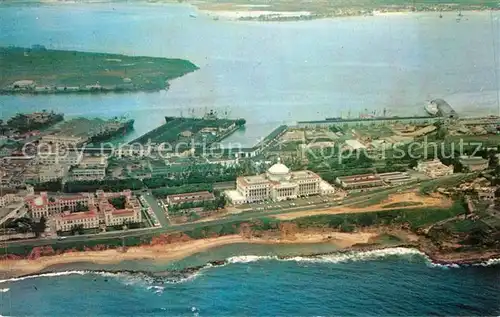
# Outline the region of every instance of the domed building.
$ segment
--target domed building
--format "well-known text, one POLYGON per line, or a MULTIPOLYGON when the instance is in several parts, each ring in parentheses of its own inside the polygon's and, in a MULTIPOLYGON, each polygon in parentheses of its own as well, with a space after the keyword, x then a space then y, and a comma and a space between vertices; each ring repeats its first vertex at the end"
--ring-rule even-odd
MULTIPOLYGON (((238 177, 236 183, 236 190, 226 191, 226 195, 233 204, 251 203, 269 200, 278 201, 293 199, 304 196, 316 195, 321 194, 321 184, 325 182, 315 173, 307 170, 299 171, 292 171, 278 160, 278 162, 270 167, 265 174, 250 176, 246 176, 238 177)), ((332 193, 330 185, 329 194, 332 193)))
POLYGON ((289 171, 288 167, 283 164, 282 165, 278 159, 278 163, 275 164, 270 167, 266 173, 267 178, 271 181, 277 181, 277 182, 290 180, 291 176, 290 169, 289 171))

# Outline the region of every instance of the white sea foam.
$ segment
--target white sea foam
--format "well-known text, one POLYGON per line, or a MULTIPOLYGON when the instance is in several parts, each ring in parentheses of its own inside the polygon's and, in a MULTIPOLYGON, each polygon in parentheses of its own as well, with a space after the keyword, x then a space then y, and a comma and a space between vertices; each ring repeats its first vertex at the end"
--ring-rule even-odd
POLYGON ((1 288, 0 291, 0 293, 5 293, 9 291, 11 289, 9 288, 1 288))
POLYGON ((392 248, 364 251, 356 251, 341 253, 335 253, 326 255, 314 256, 299 256, 287 258, 279 258, 275 256, 257 256, 255 255, 239 256, 232 257, 227 259, 227 263, 248 263, 265 260, 292 261, 297 262, 320 263, 342 263, 349 262, 364 261, 387 257, 390 256, 411 256, 415 255, 420 256, 425 256, 425 254, 416 249, 404 248, 397 247, 399 248, 392 248))
POLYGON ((243 256, 236 256, 226 259, 226 262, 231 264, 238 263, 249 263, 258 261, 263 260, 279 260, 278 257, 274 256, 262 256, 250 255, 247 255, 243 256))
POLYGON ((59 272, 43 273, 39 274, 20 277, 1 280, 0 279, 0 284, 8 282, 13 282, 22 281, 27 279, 31 279, 43 277, 55 277, 71 275, 84 275, 88 273, 87 271, 65 271, 63 272, 59 272))
POLYGON ((500 265, 500 258, 495 258, 479 263, 473 265, 475 266, 482 266, 486 267, 489 266, 500 265))
POLYGON ((155 294, 159 294, 163 293, 164 289, 164 287, 162 286, 153 285, 155 286, 150 286, 146 288, 149 290, 154 290, 154 292, 155 294))
MULTIPOLYGON (((225 264, 219 265, 207 264, 199 270, 180 278, 176 277, 171 278, 167 277, 155 277, 144 273, 124 272, 88 271, 78 271, 78 270, 58 272, 45 273, 1 280, 0 284, 10 282, 16 282, 29 279, 57 277, 73 275, 85 275, 90 274, 116 278, 127 285, 134 284, 141 284, 145 286, 149 289, 154 289, 156 294, 163 291, 164 287, 155 285, 160 278, 162 284, 177 284, 192 281, 201 275, 203 271, 210 268, 224 266, 230 264, 242 264, 260 261, 268 261, 273 260, 277 261, 305 263, 329 263, 333 264, 375 260, 392 256, 405 257, 412 257, 416 256, 422 258, 429 267, 446 269, 453 268, 459 268, 463 266, 455 263, 445 264, 435 263, 424 253, 416 249, 410 248, 396 247, 394 248, 379 249, 366 251, 358 251, 342 252, 316 256, 300 256, 285 258, 280 258, 276 256, 266 256, 248 255, 231 257, 226 259, 225 264)), ((472 265, 477 266, 487 266, 500 265, 500 258, 496 258, 472 265)), ((9 288, 2 288, 0 292, 8 292, 9 288)))

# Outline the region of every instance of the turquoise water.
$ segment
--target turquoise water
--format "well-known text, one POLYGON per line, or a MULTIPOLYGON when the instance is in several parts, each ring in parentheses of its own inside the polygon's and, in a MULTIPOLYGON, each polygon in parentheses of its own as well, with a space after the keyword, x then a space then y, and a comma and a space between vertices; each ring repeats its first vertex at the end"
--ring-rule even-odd
POLYGON ((73 271, 38 276, 19 280, 1 281, 0 286, 4 292, 0 294, 0 314, 8 316, 170 316, 174 315, 193 316, 247 316, 251 315, 274 316, 281 315, 324 316, 328 315, 357 316, 374 315, 378 316, 467 315, 498 315, 500 311, 500 266, 445 267, 432 264, 416 250, 395 248, 378 251, 328 255, 316 257, 297 257, 280 260, 269 256, 249 256, 229 257, 225 266, 207 267, 178 278, 153 277, 142 273, 117 273, 73 271))
MULTIPOLYGON (((349 108, 354 116, 360 111, 387 108, 394 115, 421 114, 425 99, 444 98, 462 114, 497 113, 496 93, 497 87, 495 50, 500 52, 496 12, 492 20, 488 12, 466 13, 462 22, 456 24, 455 13, 445 14, 442 20, 434 14, 420 14, 351 18, 290 23, 242 23, 210 19, 201 15, 194 19, 188 16, 193 9, 187 6, 134 4, 64 5, 0 5, 0 45, 29 46, 40 43, 48 48, 185 58, 200 66, 200 70, 172 82, 169 92, 94 95, 0 96, 0 118, 8 117, 17 112, 50 109, 66 113, 67 117, 82 116, 111 117, 126 114, 135 120, 135 132, 126 137, 131 140, 162 123, 164 115, 179 115, 193 108, 198 116, 209 108, 247 119, 247 129, 232 136, 229 141, 250 145, 280 124, 347 114, 349 108)), ((500 315, 500 268, 496 266, 478 266, 451 268, 432 265, 425 257, 413 251, 404 251, 393 254, 360 254, 314 258, 301 257, 285 261, 273 258, 277 253, 290 255, 308 253, 312 248, 302 246, 292 250, 266 249, 233 246, 192 257, 174 264, 140 261, 105 267, 86 264, 52 268, 60 273, 0 282, 0 314, 8 316, 136 316, 191 315, 197 316, 280 315, 500 315), (144 273, 91 273, 83 270, 125 270, 160 272, 229 257, 228 264, 170 278, 154 276, 144 273), (234 257, 241 254, 266 257, 234 257)))
POLYGON ((462 23, 455 22, 456 13, 446 13, 441 20, 434 13, 317 20, 304 22, 266 23, 215 21, 201 14, 195 19, 188 16, 194 9, 189 6, 115 3, 101 4, 34 5, 30 6, 0 5, 0 45, 30 46, 41 43, 49 48, 186 58, 200 66, 200 70, 173 81, 169 92, 63 96, 0 96, 0 117, 7 117, 16 112, 49 109, 65 112, 68 116, 100 116, 109 117, 125 114, 135 119, 135 132, 128 136, 129 141, 161 124, 164 115, 187 115, 191 108, 199 116, 209 109, 214 109, 233 117, 246 117, 248 129, 237 133, 227 142, 241 142, 244 146, 253 144, 280 124, 349 114, 356 116, 365 109, 381 111, 385 107, 394 115, 422 114, 425 101, 431 98, 444 98, 462 114, 498 113, 496 98, 498 83, 494 70, 498 65, 494 58, 494 48, 500 53, 497 19, 500 13, 476 12, 466 13, 462 23))

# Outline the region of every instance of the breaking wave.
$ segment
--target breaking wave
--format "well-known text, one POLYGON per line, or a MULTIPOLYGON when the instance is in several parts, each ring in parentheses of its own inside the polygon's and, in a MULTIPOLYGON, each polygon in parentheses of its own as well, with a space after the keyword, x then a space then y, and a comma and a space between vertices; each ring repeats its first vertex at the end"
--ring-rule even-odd
POLYGON ((406 256, 410 255, 425 256, 425 254, 415 249, 403 248, 388 248, 386 249, 382 249, 366 251, 358 251, 342 252, 322 255, 314 256, 279 257, 273 256, 240 256, 232 257, 227 260, 228 263, 247 263, 264 260, 292 261, 297 262, 320 263, 331 263, 333 264, 350 262, 365 261, 392 256, 406 256))
MULTIPOLYGON (((89 271, 78 270, 58 272, 52 272, 36 274, 1 280, 0 284, 38 278, 46 278, 76 275, 95 275, 104 278, 114 278, 127 285, 142 285, 157 294, 161 294, 165 288, 164 284, 177 284, 192 281, 201 275, 203 271, 211 268, 225 266, 231 264, 242 264, 263 261, 276 261, 306 263, 322 263, 333 264, 375 260, 390 257, 397 257, 416 258, 423 259, 426 265, 433 268, 441 268, 445 269, 472 266, 481 266, 485 267, 489 266, 500 265, 500 258, 492 259, 480 263, 472 264, 443 264, 434 262, 424 253, 416 249, 400 247, 363 251, 354 251, 340 252, 322 255, 286 257, 249 255, 230 257, 223 261, 216 261, 205 264, 207 265, 181 270, 174 270, 154 273, 142 271, 89 271)), ((10 288, 2 288, 0 292, 7 292, 10 288)))

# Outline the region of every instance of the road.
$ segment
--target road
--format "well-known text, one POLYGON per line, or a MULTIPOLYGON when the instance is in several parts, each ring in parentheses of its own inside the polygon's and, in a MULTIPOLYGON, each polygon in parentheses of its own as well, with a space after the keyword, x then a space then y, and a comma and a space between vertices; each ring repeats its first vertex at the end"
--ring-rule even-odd
MULTIPOLYGON (((291 213, 314 209, 330 208, 333 203, 319 203, 311 205, 271 210, 255 211, 249 211, 231 215, 220 219, 210 221, 184 224, 180 225, 171 225, 166 216, 163 210, 158 204, 152 195, 144 195, 145 199, 151 206, 157 215, 162 227, 156 228, 147 228, 125 231, 116 231, 97 234, 99 235, 88 235, 70 236, 63 240, 58 240, 54 238, 31 240, 18 240, 0 244, 0 247, 5 248, 19 246, 36 246, 58 244, 68 244, 69 248, 72 242, 87 241, 95 241, 126 237, 140 236, 181 231, 186 231, 201 227, 217 224, 222 224, 237 221, 251 220, 255 218, 265 217, 285 213, 291 213)), ((416 188, 428 182, 434 182, 437 180, 429 180, 421 183, 406 185, 369 192, 353 197, 349 197, 343 200, 343 205, 347 206, 371 200, 378 196, 383 197, 389 194, 416 188)))
POLYGON ((159 206, 158 202, 151 193, 150 191, 146 191, 148 192, 143 192, 141 193, 143 197, 150 206, 155 214, 156 214, 158 221, 159 221, 162 228, 165 228, 170 225, 170 222, 166 216, 164 209, 160 206, 159 206))

